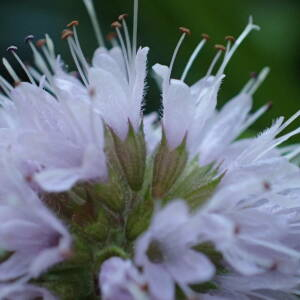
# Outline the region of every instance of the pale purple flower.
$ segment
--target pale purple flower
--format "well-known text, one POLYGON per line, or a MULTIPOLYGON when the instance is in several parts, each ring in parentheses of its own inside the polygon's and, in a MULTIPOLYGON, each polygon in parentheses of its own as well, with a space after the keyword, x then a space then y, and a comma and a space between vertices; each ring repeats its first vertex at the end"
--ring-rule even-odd
POLYGON ((117 299, 124 300, 145 300, 149 299, 145 291, 146 283, 143 276, 130 260, 125 260, 118 257, 112 257, 104 262, 101 267, 101 270, 99 276, 99 284, 103 300, 113 300, 117 299))
POLYGON ((0 281, 6 281, 16 279, 22 276, 28 279, 37 277, 51 266, 64 260, 70 256, 71 252, 71 238, 68 232, 62 223, 46 208, 29 187, 21 174, 14 168, 12 164, 7 165, 7 162, 2 164, 1 169, 2 173, 1 180, 5 187, 1 186, 0 219, 0 248, 4 251, 10 254, 9 258, 0 264, 0 281), (7 189, 8 187, 13 188, 13 185, 17 187, 13 189, 7 189))
POLYGON ((11 92, 10 97, 13 102, 3 108, 2 113, 9 121, 0 134, 6 136, 11 133, 10 138, 6 139, 3 146, 13 152, 25 177, 31 178, 46 191, 62 191, 70 189, 76 182, 90 180, 105 179, 107 174, 106 161, 103 149, 104 145, 103 128, 100 116, 92 110, 90 104, 82 102, 71 102, 66 99, 55 99, 51 94, 39 87, 26 83, 22 83, 11 92))
POLYGON ((213 277, 215 269, 212 263, 202 254, 190 248, 196 244, 197 230, 190 221, 190 216, 187 205, 182 201, 174 201, 160 211, 155 214, 149 228, 138 240, 136 245, 135 260, 137 265, 143 267, 144 276, 149 286, 150 292, 154 299, 165 299, 163 300, 173 299, 175 290, 175 281, 184 290, 188 292, 188 284, 197 283, 208 281, 213 277))

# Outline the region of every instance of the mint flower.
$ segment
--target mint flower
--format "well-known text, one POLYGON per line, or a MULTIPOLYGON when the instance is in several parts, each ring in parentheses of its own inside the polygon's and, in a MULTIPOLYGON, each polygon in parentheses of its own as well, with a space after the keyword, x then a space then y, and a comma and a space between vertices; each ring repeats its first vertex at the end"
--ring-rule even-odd
POLYGON ((25 65, 15 46, 8 47, 9 59, 3 58, 2 62, 14 84, 0 77, 0 86, 3 92, 0 96, 0 299, 52 300, 57 299, 150 300, 232 300, 298 299, 300 276, 300 196, 299 145, 282 146, 289 138, 300 133, 300 127, 289 131, 289 126, 298 120, 300 110, 286 120, 282 117, 277 118, 269 127, 254 137, 241 138, 242 134, 272 107, 268 102, 256 111, 252 110, 255 94, 271 70, 267 66, 255 75, 221 108, 217 109, 219 88, 226 87, 226 68, 247 36, 259 28, 250 16, 248 23, 236 40, 231 36, 225 37, 226 45, 215 45, 215 55, 205 75, 190 86, 186 84, 186 79, 195 61, 209 41, 209 36, 204 34, 186 64, 179 79, 174 79, 173 68, 185 39, 192 33, 188 28, 180 27, 181 34, 168 66, 154 64, 152 73, 161 91, 161 112, 143 115, 147 82, 147 59, 150 48, 138 46, 138 0, 133 0, 133 29, 128 28, 127 14, 122 14, 112 24, 113 31, 105 41, 92 0, 84 0, 98 44, 91 61, 87 59, 81 47, 82 40, 79 35, 79 21, 75 20, 69 23, 61 36, 68 46, 76 67, 75 71, 67 68, 62 57, 56 53, 55 45, 48 35, 38 41, 30 34, 25 40, 33 55, 33 65, 25 65), (11 59, 16 60, 27 76, 27 82, 23 82, 10 64, 11 59))

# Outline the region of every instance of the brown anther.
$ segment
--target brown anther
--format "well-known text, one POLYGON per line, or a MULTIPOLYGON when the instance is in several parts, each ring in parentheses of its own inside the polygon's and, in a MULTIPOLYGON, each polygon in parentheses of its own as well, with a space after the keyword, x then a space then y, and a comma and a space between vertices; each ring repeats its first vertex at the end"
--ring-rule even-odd
POLYGON ((28 43, 34 39, 34 35, 29 35, 24 39, 25 43, 28 43))
POLYGON ((61 37, 62 40, 68 39, 68 38, 73 36, 73 31, 68 29, 64 29, 66 30, 63 30, 61 37))
POLYGON ((267 109, 270 110, 273 106, 273 102, 271 101, 270 100, 267 104, 267 109))
POLYGON ((202 38, 206 40, 210 40, 211 39, 209 35, 205 33, 204 32, 201 36, 202 38))
POLYGON ((123 26, 117 21, 116 21, 112 23, 111 26, 113 28, 120 28, 123 26))
POLYGON ((15 81, 14 83, 14 87, 16 87, 20 85, 21 83, 21 81, 15 81))
POLYGON ((278 264, 279 263, 275 262, 270 266, 269 271, 276 271, 278 268, 278 264))
POLYGON ((214 48, 218 50, 226 52, 224 51, 226 51, 226 47, 225 46, 220 44, 216 44, 215 46, 214 44, 214 48))
POLYGON ((75 20, 71 21, 68 25, 67 23, 67 28, 71 28, 75 26, 79 26, 79 22, 80 21, 75 20))
POLYGON ((37 41, 36 44, 37 47, 41 47, 45 45, 46 44, 46 40, 45 39, 41 39, 37 41))
POLYGON ((263 186, 266 191, 270 191, 271 189, 271 184, 269 182, 265 181, 263 182, 263 186))
POLYGON ((225 37, 225 39, 226 41, 235 42, 235 38, 233 36, 229 35, 225 37))
POLYGON ((128 16, 128 14, 121 14, 118 18, 119 21, 121 21, 127 18, 128 16))
POLYGON ((14 52, 18 50, 19 49, 15 46, 13 45, 9 47, 5 50, 8 52, 14 52))
POLYGON ((190 36, 191 34, 191 30, 185 27, 179 27, 180 32, 183 32, 181 33, 186 34, 190 36))
POLYGON ((251 72, 250 75, 250 77, 256 79, 258 76, 257 72, 251 72))

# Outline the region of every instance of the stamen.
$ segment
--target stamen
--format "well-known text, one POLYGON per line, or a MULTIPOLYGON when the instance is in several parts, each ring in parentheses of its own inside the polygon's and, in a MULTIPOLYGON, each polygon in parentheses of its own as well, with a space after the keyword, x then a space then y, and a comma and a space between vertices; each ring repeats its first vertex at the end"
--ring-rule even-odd
POLYGON ((53 58, 54 62, 55 62, 56 57, 55 53, 55 49, 54 44, 52 40, 48 34, 46 34, 45 37, 48 50, 49 53, 52 58, 53 58))
POLYGON ((251 87, 252 87, 255 82, 257 78, 258 77, 256 72, 251 72, 250 76, 250 80, 248 80, 248 81, 242 89, 240 93, 242 94, 243 93, 247 93, 251 87))
MULTIPOLYGON (((29 66, 28 68, 30 72, 34 79, 38 82, 40 82, 42 78, 45 75, 40 74, 35 68, 29 66)), ((45 81, 44 85, 46 89, 53 93, 54 93, 54 92, 49 83, 50 82, 45 81)))
POLYGON ((53 78, 52 74, 47 65, 47 64, 42 56, 39 52, 36 47, 33 43, 32 40, 29 40, 28 43, 33 53, 34 58, 36 66, 38 67, 43 74, 45 74, 48 80, 52 85, 53 82, 53 78))
POLYGON ((226 51, 226 48, 222 45, 215 45, 214 48, 219 50, 212 61, 212 62, 209 68, 205 77, 208 78, 210 76, 211 76, 213 70, 216 64, 221 56, 222 52, 226 51))
POLYGON ((35 43, 36 47, 41 48, 53 72, 55 72, 55 66, 56 62, 54 58, 51 55, 47 47, 46 48, 47 43, 46 39, 40 39, 35 43))
POLYGON ((279 132, 283 131, 286 128, 294 121, 300 116, 300 110, 297 112, 285 122, 282 125, 279 129, 279 132))
MULTIPOLYGON (((36 84, 30 73, 27 68, 23 62, 17 54, 16 51, 17 51, 17 47, 13 46, 8 48, 8 51, 11 52, 26 74, 28 78, 33 85, 37 85, 36 84)), ((26 40, 26 42, 28 38, 27 36, 26 40)), ((30 38, 32 37, 34 36, 30 36, 30 38)))
POLYGON ((229 35, 225 37, 225 41, 227 41, 226 50, 226 54, 228 53, 231 47, 232 43, 236 42, 235 41, 235 38, 233 36, 229 35))
POLYGON ((124 40, 120 31, 120 28, 122 28, 122 25, 117 21, 116 21, 111 24, 111 25, 116 31, 121 47, 122 51, 126 66, 128 75, 128 80, 130 77, 130 71, 128 57, 127 51, 126 49, 124 40))
POLYGON ((79 21, 75 20, 73 21, 67 25, 68 28, 72 28, 73 30, 76 47, 76 50, 78 50, 78 55, 81 62, 84 67, 86 72, 88 72, 89 66, 86 60, 81 47, 78 36, 77 32, 77 28, 75 27, 79 26, 79 21))
POLYGON ((258 30, 261 28, 253 23, 253 20, 251 16, 250 15, 248 24, 237 40, 235 42, 230 50, 226 55, 222 64, 217 74, 217 76, 223 74, 227 65, 235 52, 244 40, 252 30, 258 30))
POLYGON ((264 81, 269 73, 271 68, 265 67, 259 74, 254 82, 253 86, 249 89, 247 93, 250 95, 253 95, 264 81))
POLYGON ((127 24, 125 19, 128 17, 128 14, 123 14, 118 17, 119 21, 121 21, 124 29, 126 43, 127 49, 128 58, 129 62, 130 63, 133 58, 131 55, 132 52, 130 38, 127 24))
POLYGON ((67 29, 62 32, 62 36, 60 37, 64 40, 67 40, 72 57, 77 68, 83 82, 86 87, 89 85, 86 77, 79 62, 78 58, 76 54, 76 45, 74 41, 73 40, 73 35, 74 35, 73 31, 67 29))
POLYGON ((179 29, 182 33, 182 34, 178 42, 173 54, 169 68, 171 74, 175 61, 176 58, 180 48, 184 40, 187 35, 191 35, 191 31, 187 28, 183 27, 180 27, 179 29))
POLYGON ((20 79, 10 64, 6 58, 3 58, 2 61, 4 66, 9 74, 12 78, 14 80, 15 84, 19 84, 21 81, 20 79))
POLYGON ((194 62, 207 41, 208 41, 209 37, 207 34, 202 34, 202 39, 192 54, 187 64, 181 77, 181 81, 184 81, 194 62))
POLYGON ((9 95, 10 92, 13 88, 10 83, 6 80, 0 75, 0 86, 3 90, 5 93, 5 94, 9 95))
POLYGON ((134 10, 133 14, 134 18, 133 23, 133 34, 132 51, 132 57, 135 57, 137 50, 137 39, 138 21, 138 8, 139 2, 138 0, 134 0, 134 10))
POLYGON ((300 147, 298 147, 298 148, 285 155, 284 155, 287 160, 291 160, 297 157, 300 153, 300 147))
POLYGON ((101 30, 98 20, 92 0, 83 0, 87 10, 92 22, 93 27, 96 37, 99 46, 105 47, 105 43, 101 30))

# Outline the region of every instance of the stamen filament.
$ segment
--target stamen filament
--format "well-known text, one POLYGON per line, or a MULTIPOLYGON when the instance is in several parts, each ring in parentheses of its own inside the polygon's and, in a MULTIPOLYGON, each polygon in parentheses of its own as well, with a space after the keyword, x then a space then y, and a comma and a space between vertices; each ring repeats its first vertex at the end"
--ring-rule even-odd
POLYGON ((134 10, 133 17, 134 15, 133 26, 133 34, 132 51, 132 57, 135 57, 137 50, 137 38, 138 20, 138 8, 139 2, 138 0, 134 0, 134 10))
POLYGON ((211 76, 213 70, 216 64, 221 56, 221 55, 223 51, 221 50, 219 50, 212 61, 212 62, 209 68, 205 77, 208 78, 210 76, 211 76))
POLYGON ((98 43, 100 47, 105 47, 105 43, 101 30, 98 20, 92 0, 83 0, 89 15, 91 20, 96 37, 98 43))
POLYGON ((10 83, 6 80, 0 75, 0 85, 1 87, 7 95, 9 94, 12 89, 13 91, 13 88, 10 83))
POLYGON ((248 24, 237 40, 235 42, 230 50, 225 57, 223 62, 217 74, 217 76, 223 74, 227 65, 235 52, 244 40, 252 30, 258 30, 261 28, 253 23, 253 20, 251 16, 250 16, 248 24))
POLYGON ((16 83, 21 82, 20 78, 18 76, 6 58, 3 58, 2 60, 3 64, 7 71, 14 81, 16 83))
POLYGON ((52 85, 53 83, 53 78, 52 74, 47 65, 44 59, 35 46, 32 42, 33 41, 28 41, 29 45, 33 52, 35 63, 36 65, 40 70, 43 74, 45 74, 48 80, 52 85))
POLYGON ((129 62, 130 64, 133 59, 132 55, 131 57, 132 52, 131 43, 130 39, 129 32, 126 20, 123 17, 122 21, 122 25, 124 29, 126 45, 127 47, 127 53, 129 62))
POLYGON ((172 57, 169 68, 170 72, 170 76, 172 72, 172 71, 177 55, 182 44, 187 34, 187 32, 182 31, 182 34, 177 44, 172 57))
POLYGON ((187 64, 181 77, 181 81, 185 81, 186 78, 194 62, 207 41, 207 39, 203 38, 205 39, 202 39, 192 54, 187 64))
POLYGON ((298 145, 298 148, 289 153, 285 155, 284 155, 286 159, 291 160, 298 156, 300 153, 300 148, 298 145))
POLYGON ((36 85, 36 83, 32 77, 29 71, 28 70, 28 69, 20 58, 14 50, 11 50, 11 52, 20 65, 21 67, 24 71, 30 81, 33 85, 36 85))
POLYGON ((75 43, 72 38, 73 37, 68 37, 67 40, 72 57, 80 75, 83 82, 86 87, 89 85, 86 77, 81 66, 77 57, 75 47, 75 43))

